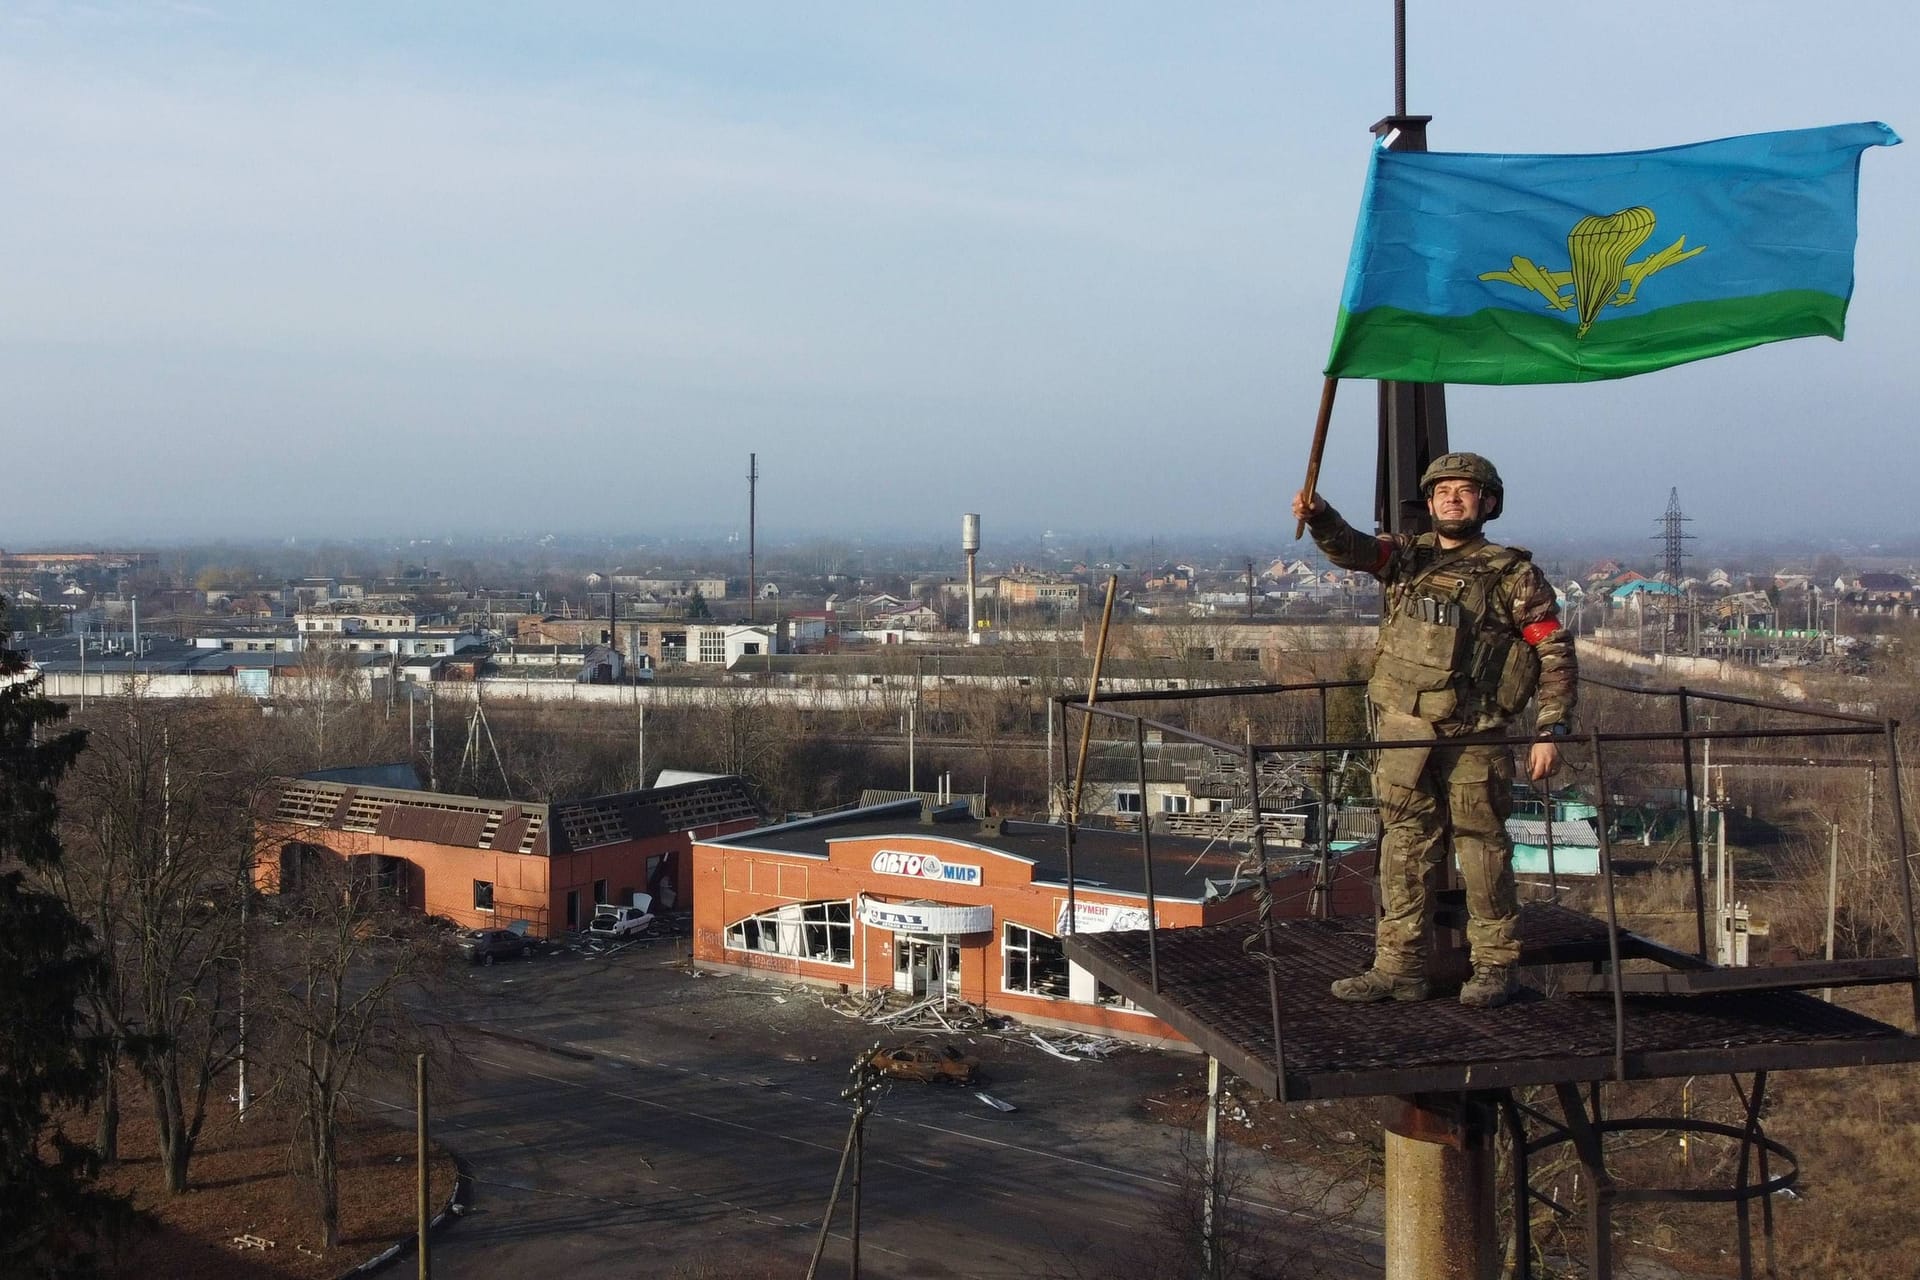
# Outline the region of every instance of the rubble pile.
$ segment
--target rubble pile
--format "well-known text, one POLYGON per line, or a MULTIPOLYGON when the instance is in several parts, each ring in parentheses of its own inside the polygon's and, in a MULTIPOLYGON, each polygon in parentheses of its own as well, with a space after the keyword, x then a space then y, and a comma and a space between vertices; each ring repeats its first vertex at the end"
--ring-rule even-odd
POLYGON ((977 1004, 950 997, 933 997, 902 1004, 900 994, 889 989, 820 994, 821 1004, 832 1012, 876 1026, 923 1031, 940 1031, 972 1039, 979 1036, 1032 1045, 1051 1055, 1066 1060, 1101 1060, 1124 1048, 1135 1047, 1117 1039, 1084 1032, 1024 1027, 977 1004))

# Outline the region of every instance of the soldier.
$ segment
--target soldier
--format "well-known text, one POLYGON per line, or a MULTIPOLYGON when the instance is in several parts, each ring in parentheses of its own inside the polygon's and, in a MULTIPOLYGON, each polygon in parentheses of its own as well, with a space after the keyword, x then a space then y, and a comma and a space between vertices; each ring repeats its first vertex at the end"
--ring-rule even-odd
POLYGON ((1559 741, 1571 731, 1576 671, 1574 639, 1560 624, 1551 586, 1525 550, 1489 544, 1480 531, 1503 508, 1504 490, 1494 465, 1475 453, 1448 453, 1428 466, 1420 483, 1436 531, 1418 536, 1361 534, 1320 498, 1302 490, 1293 500, 1293 515, 1307 521, 1318 547, 1338 566, 1373 573, 1386 586, 1380 637, 1368 691, 1381 741, 1432 739, 1434 746, 1381 751, 1375 778, 1382 823, 1379 874, 1381 906, 1373 965, 1365 974, 1333 982, 1333 995, 1346 1002, 1415 1001, 1427 997, 1428 874, 1442 863, 1448 831, 1466 889, 1473 974, 1458 995, 1464 1005, 1495 1008, 1511 998, 1517 951, 1518 904, 1505 822, 1511 811, 1512 755, 1505 746, 1449 745, 1449 739, 1480 733, 1510 733, 1510 722, 1537 693, 1536 741, 1526 762, 1529 778, 1544 780, 1559 766, 1559 741))

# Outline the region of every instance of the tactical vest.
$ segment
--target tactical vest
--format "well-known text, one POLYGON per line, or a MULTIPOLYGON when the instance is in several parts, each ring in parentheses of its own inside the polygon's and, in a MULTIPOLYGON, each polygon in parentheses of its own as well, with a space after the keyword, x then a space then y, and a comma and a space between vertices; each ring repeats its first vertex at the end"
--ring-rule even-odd
POLYGON ((1530 645, 1492 614, 1491 597, 1498 582, 1517 565, 1531 561, 1527 550, 1488 544, 1460 556, 1445 557, 1388 585, 1375 664, 1368 686, 1368 698, 1383 711, 1411 715, 1432 724, 1467 732, 1492 729, 1512 718, 1531 700, 1539 675, 1539 659, 1530 645))

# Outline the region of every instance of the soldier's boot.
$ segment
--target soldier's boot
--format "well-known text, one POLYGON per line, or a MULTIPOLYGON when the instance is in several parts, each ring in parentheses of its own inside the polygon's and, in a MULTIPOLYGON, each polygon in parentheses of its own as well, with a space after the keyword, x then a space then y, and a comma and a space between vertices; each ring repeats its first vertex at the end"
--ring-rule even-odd
POLYGON ((1358 976, 1336 980, 1331 985, 1331 992, 1337 1000, 1354 1003, 1370 1003, 1386 1001, 1419 1001, 1427 998, 1429 990, 1428 979, 1415 975, 1403 975, 1384 971, 1376 967, 1358 976))
POLYGON ((1494 1008, 1506 1004, 1514 995, 1514 982, 1512 970, 1504 966, 1476 966, 1470 980, 1462 986, 1458 998, 1462 1005, 1477 1008, 1494 1008))

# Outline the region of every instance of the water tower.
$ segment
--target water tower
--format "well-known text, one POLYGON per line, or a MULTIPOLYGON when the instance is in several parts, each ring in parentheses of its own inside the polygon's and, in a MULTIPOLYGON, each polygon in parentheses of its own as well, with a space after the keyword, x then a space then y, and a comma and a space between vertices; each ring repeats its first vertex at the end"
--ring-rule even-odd
POLYGON ((966 561, 967 643, 972 644, 980 643, 976 622, 976 559, 980 544, 980 516, 975 513, 966 513, 962 519, 962 547, 966 561))

